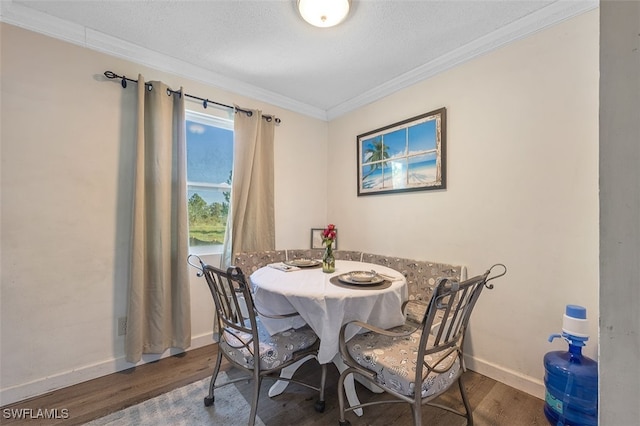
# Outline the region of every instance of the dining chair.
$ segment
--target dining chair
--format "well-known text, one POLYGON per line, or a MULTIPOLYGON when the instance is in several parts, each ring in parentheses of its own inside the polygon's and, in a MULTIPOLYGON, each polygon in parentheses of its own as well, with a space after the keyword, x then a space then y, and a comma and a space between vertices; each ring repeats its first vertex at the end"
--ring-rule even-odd
MULTIPOLYGON (((483 289, 492 289, 494 285, 487 282, 506 274, 506 267, 498 263, 482 274, 461 282, 451 277, 442 277, 437 281, 434 292, 421 319, 417 323, 409 316, 404 325, 386 330, 358 321, 352 321, 342 326, 339 337, 340 353, 347 367, 340 376, 338 383, 338 391, 340 415, 339 424, 345 426, 351 423, 345 419, 345 412, 376 404, 395 403, 408 403, 411 407, 414 425, 422 425, 422 405, 431 405, 451 412, 466 418, 468 426, 473 424, 472 412, 461 377, 464 370, 464 338, 472 311, 483 289), (349 374, 357 374, 363 379, 380 387, 387 395, 383 399, 345 408, 344 381, 349 374), (457 381, 465 413, 450 406, 431 402, 446 391, 457 381), (346 342, 345 330, 355 325, 366 330, 346 342), (496 266, 505 269, 500 273, 489 278, 496 266)), ((424 303, 420 301, 408 301, 404 308, 413 303, 424 303)))
MULTIPOLYGON (((316 411, 323 412, 325 407, 324 392, 326 377, 326 364, 322 364, 320 385, 316 386, 294 379, 281 378, 277 375, 282 369, 310 355, 317 357, 320 339, 308 326, 297 329, 292 329, 271 335, 262 327, 258 314, 265 316, 257 311, 254 304, 251 289, 241 269, 235 266, 229 267, 226 271, 207 264, 198 256, 190 255, 188 259, 189 264, 199 270, 198 276, 204 276, 214 301, 218 327, 218 348, 217 357, 209 388, 209 393, 204 399, 205 406, 211 406, 214 402, 214 390, 244 380, 253 380, 253 391, 249 421, 249 426, 254 426, 261 383, 263 378, 293 382, 319 392, 319 398, 314 407, 316 411), (215 384, 224 356, 232 365, 246 373, 241 377, 215 384), (192 263, 197 258, 198 264, 192 263)), ((284 318, 295 314, 267 317, 274 318, 284 318)))

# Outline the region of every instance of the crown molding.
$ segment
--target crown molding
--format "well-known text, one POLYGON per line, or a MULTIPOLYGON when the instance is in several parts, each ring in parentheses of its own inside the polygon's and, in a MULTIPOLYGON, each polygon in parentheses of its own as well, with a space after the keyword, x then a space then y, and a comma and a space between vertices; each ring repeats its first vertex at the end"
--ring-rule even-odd
POLYGON ((598 0, 560 0, 468 44, 452 51, 362 94, 329 109, 325 110, 237 80, 214 73, 205 69, 158 52, 153 51, 77 24, 14 3, 10 0, 1 0, 0 5, 0 21, 117 57, 155 69, 177 75, 308 116, 325 121, 329 121, 445 71, 474 58, 566 20, 597 8, 599 4, 598 0))
POLYGON ((226 77, 186 62, 91 29, 41 12, 15 3, 10 0, 2 0, 0 8, 0 21, 103 53, 186 78, 260 101, 321 120, 327 121, 326 111, 267 90, 240 81, 235 79, 226 77))
POLYGON ((361 107, 381 99, 398 91, 427 79, 481 55, 550 27, 561 22, 597 8, 599 4, 598 0, 560 0, 476 40, 437 58, 427 63, 382 84, 377 87, 327 110, 327 117, 329 121, 361 107))

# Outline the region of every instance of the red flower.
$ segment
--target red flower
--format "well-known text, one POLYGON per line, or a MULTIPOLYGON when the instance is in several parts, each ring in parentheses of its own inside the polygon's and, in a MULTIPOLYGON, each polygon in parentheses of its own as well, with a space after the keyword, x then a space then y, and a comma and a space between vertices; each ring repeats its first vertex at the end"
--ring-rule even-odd
POLYGON ((333 244, 335 240, 337 235, 337 231, 335 225, 333 224, 329 224, 323 231, 322 235, 323 239, 323 243, 328 246, 329 245, 333 244))

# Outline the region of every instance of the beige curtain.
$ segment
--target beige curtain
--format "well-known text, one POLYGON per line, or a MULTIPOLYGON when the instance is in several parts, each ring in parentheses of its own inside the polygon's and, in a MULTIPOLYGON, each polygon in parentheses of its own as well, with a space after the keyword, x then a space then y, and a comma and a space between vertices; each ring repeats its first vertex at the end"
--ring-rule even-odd
POLYGON ((189 283, 186 258, 188 254, 188 230, 186 180, 185 116, 184 97, 176 94, 168 95, 166 85, 160 82, 151 82, 152 91, 147 89, 143 77, 139 76, 138 85, 137 138, 131 267, 125 348, 127 362, 138 362, 143 353, 159 354, 171 347, 186 349, 191 344, 189 283))
POLYGON ((225 267, 230 265, 232 254, 243 251, 275 250, 274 170, 274 139, 275 125, 274 120, 264 120, 261 111, 252 111, 251 116, 239 110, 234 117, 234 161, 232 185, 231 202, 222 262, 225 267))

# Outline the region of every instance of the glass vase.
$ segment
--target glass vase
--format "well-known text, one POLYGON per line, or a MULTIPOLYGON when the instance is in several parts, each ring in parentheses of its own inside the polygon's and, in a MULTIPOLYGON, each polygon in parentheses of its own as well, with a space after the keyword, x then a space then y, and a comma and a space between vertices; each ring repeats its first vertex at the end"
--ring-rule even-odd
POLYGON ((335 258, 333 254, 332 244, 328 244, 325 249, 322 260, 322 271, 326 273, 331 273, 335 272, 335 258))

